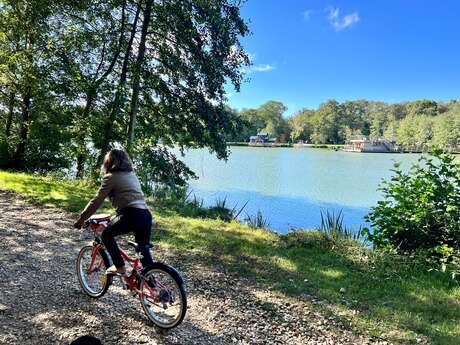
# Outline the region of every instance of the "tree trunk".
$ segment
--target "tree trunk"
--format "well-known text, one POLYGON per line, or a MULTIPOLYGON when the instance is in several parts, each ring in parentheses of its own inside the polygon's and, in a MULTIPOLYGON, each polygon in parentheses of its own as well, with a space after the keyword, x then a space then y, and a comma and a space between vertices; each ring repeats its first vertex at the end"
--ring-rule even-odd
POLYGON ((23 167, 24 159, 24 154, 28 137, 29 124, 30 118, 30 111, 31 99, 32 97, 30 87, 22 98, 22 103, 21 126, 19 134, 19 142, 17 146, 16 150, 13 156, 12 165, 13 168, 18 169, 23 167))
MULTIPOLYGON (((86 149, 86 128, 78 128, 79 131, 77 139, 77 148, 78 152, 77 157, 77 167, 76 178, 79 179, 83 178, 84 170, 85 163, 87 154, 86 149)), ((86 119, 89 115, 95 98, 95 90, 92 89, 88 91, 86 98, 86 102, 84 110, 82 116, 82 120, 86 119)), ((81 122, 78 126, 81 127, 81 122)))
POLYGON ((129 123, 127 137, 127 150, 131 155, 134 139, 134 133, 136 122, 136 118, 138 111, 139 103, 140 81, 140 77, 142 65, 144 61, 146 48, 146 39, 151 17, 152 8, 154 0, 147 0, 144 12, 144 16, 143 20, 139 47, 136 61, 133 72, 132 92, 131 105, 130 103, 129 123))
POLYGON ((15 96, 13 92, 11 92, 10 95, 9 101, 8 114, 6 126, 5 131, 6 139, 8 139, 11 133, 11 129, 13 120, 14 110, 15 100, 15 96))
MULTIPOLYGON (((95 77, 87 92, 86 99, 86 104, 82 116, 83 121, 88 118, 93 104, 97 96, 99 88, 110 74, 115 66, 119 56, 123 41, 125 26, 125 17, 126 1, 123 2, 122 11, 120 35, 118 41, 117 49, 107 69, 99 78, 95 77)), ((85 162, 87 157, 86 142, 86 128, 79 128, 79 135, 77 139, 77 148, 78 152, 77 157, 77 165, 76 178, 81 179, 84 175, 85 162)))
POLYGON ((113 125, 118 116, 120 111, 120 107, 124 102, 124 93, 128 70, 129 60, 130 59, 133 41, 134 40, 137 28, 137 24, 141 8, 138 4, 130 35, 123 62, 122 69, 117 89, 112 106, 111 112, 105 124, 103 141, 102 143, 100 152, 97 161, 97 166, 101 165, 104 157, 110 146, 111 141, 113 136, 113 125))

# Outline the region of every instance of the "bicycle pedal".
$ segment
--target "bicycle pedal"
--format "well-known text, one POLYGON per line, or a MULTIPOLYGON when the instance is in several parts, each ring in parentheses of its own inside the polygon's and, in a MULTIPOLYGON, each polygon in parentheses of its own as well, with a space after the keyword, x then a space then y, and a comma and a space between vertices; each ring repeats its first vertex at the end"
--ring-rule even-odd
POLYGON ((122 276, 119 276, 119 279, 123 289, 126 290, 128 290, 128 285, 125 281, 122 276))

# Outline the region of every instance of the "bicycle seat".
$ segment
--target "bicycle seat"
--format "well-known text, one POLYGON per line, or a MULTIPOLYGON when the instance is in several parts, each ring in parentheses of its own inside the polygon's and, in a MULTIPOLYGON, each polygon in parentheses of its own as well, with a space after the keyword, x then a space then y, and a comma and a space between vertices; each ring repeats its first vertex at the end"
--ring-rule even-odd
POLYGON ((109 214, 97 214, 90 217, 89 220, 92 223, 99 224, 101 223, 108 222, 110 221, 112 216, 109 214))
MULTIPOLYGON (((128 241, 128 245, 132 246, 132 248, 133 246, 136 252, 140 252, 141 248, 138 243, 132 241, 128 241)), ((144 247, 148 248, 149 248, 149 249, 153 247, 154 246, 150 243, 144 247)))

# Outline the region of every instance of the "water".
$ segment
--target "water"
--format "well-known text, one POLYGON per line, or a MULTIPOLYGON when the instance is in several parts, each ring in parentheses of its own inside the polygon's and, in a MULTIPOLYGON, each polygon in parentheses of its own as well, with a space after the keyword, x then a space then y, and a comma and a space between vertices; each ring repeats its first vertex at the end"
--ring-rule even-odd
POLYGON ((226 198, 229 207, 241 207, 249 201, 240 218, 256 214, 259 209, 268 220, 272 229, 285 232, 291 228, 314 228, 321 224, 320 211, 330 210, 336 213, 343 209, 344 223, 348 226, 357 229, 366 223, 363 218, 381 197, 381 193, 376 190, 382 178, 389 178, 392 174, 391 170, 395 161, 401 162, 404 170, 420 157, 416 154, 399 154, 353 153, 320 149, 302 148, 267 148, 231 147, 232 152, 227 162, 218 160, 206 150, 188 150, 184 159, 200 179, 191 181, 191 188, 196 196, 202 198, 208 206, 214 204, 217 199, 226 198))

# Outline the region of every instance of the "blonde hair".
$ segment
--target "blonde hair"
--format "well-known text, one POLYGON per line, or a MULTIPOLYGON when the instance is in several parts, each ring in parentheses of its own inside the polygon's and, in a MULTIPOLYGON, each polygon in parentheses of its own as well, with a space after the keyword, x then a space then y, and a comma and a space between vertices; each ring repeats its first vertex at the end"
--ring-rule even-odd
POLYGON ((123 172, 129 172, 133 171, 132 161, 126 151, 118 149, 113 149, 105 155, 104 161, 101 168, 103 173, 106 174, 112 172, 122 171, 123 172))

